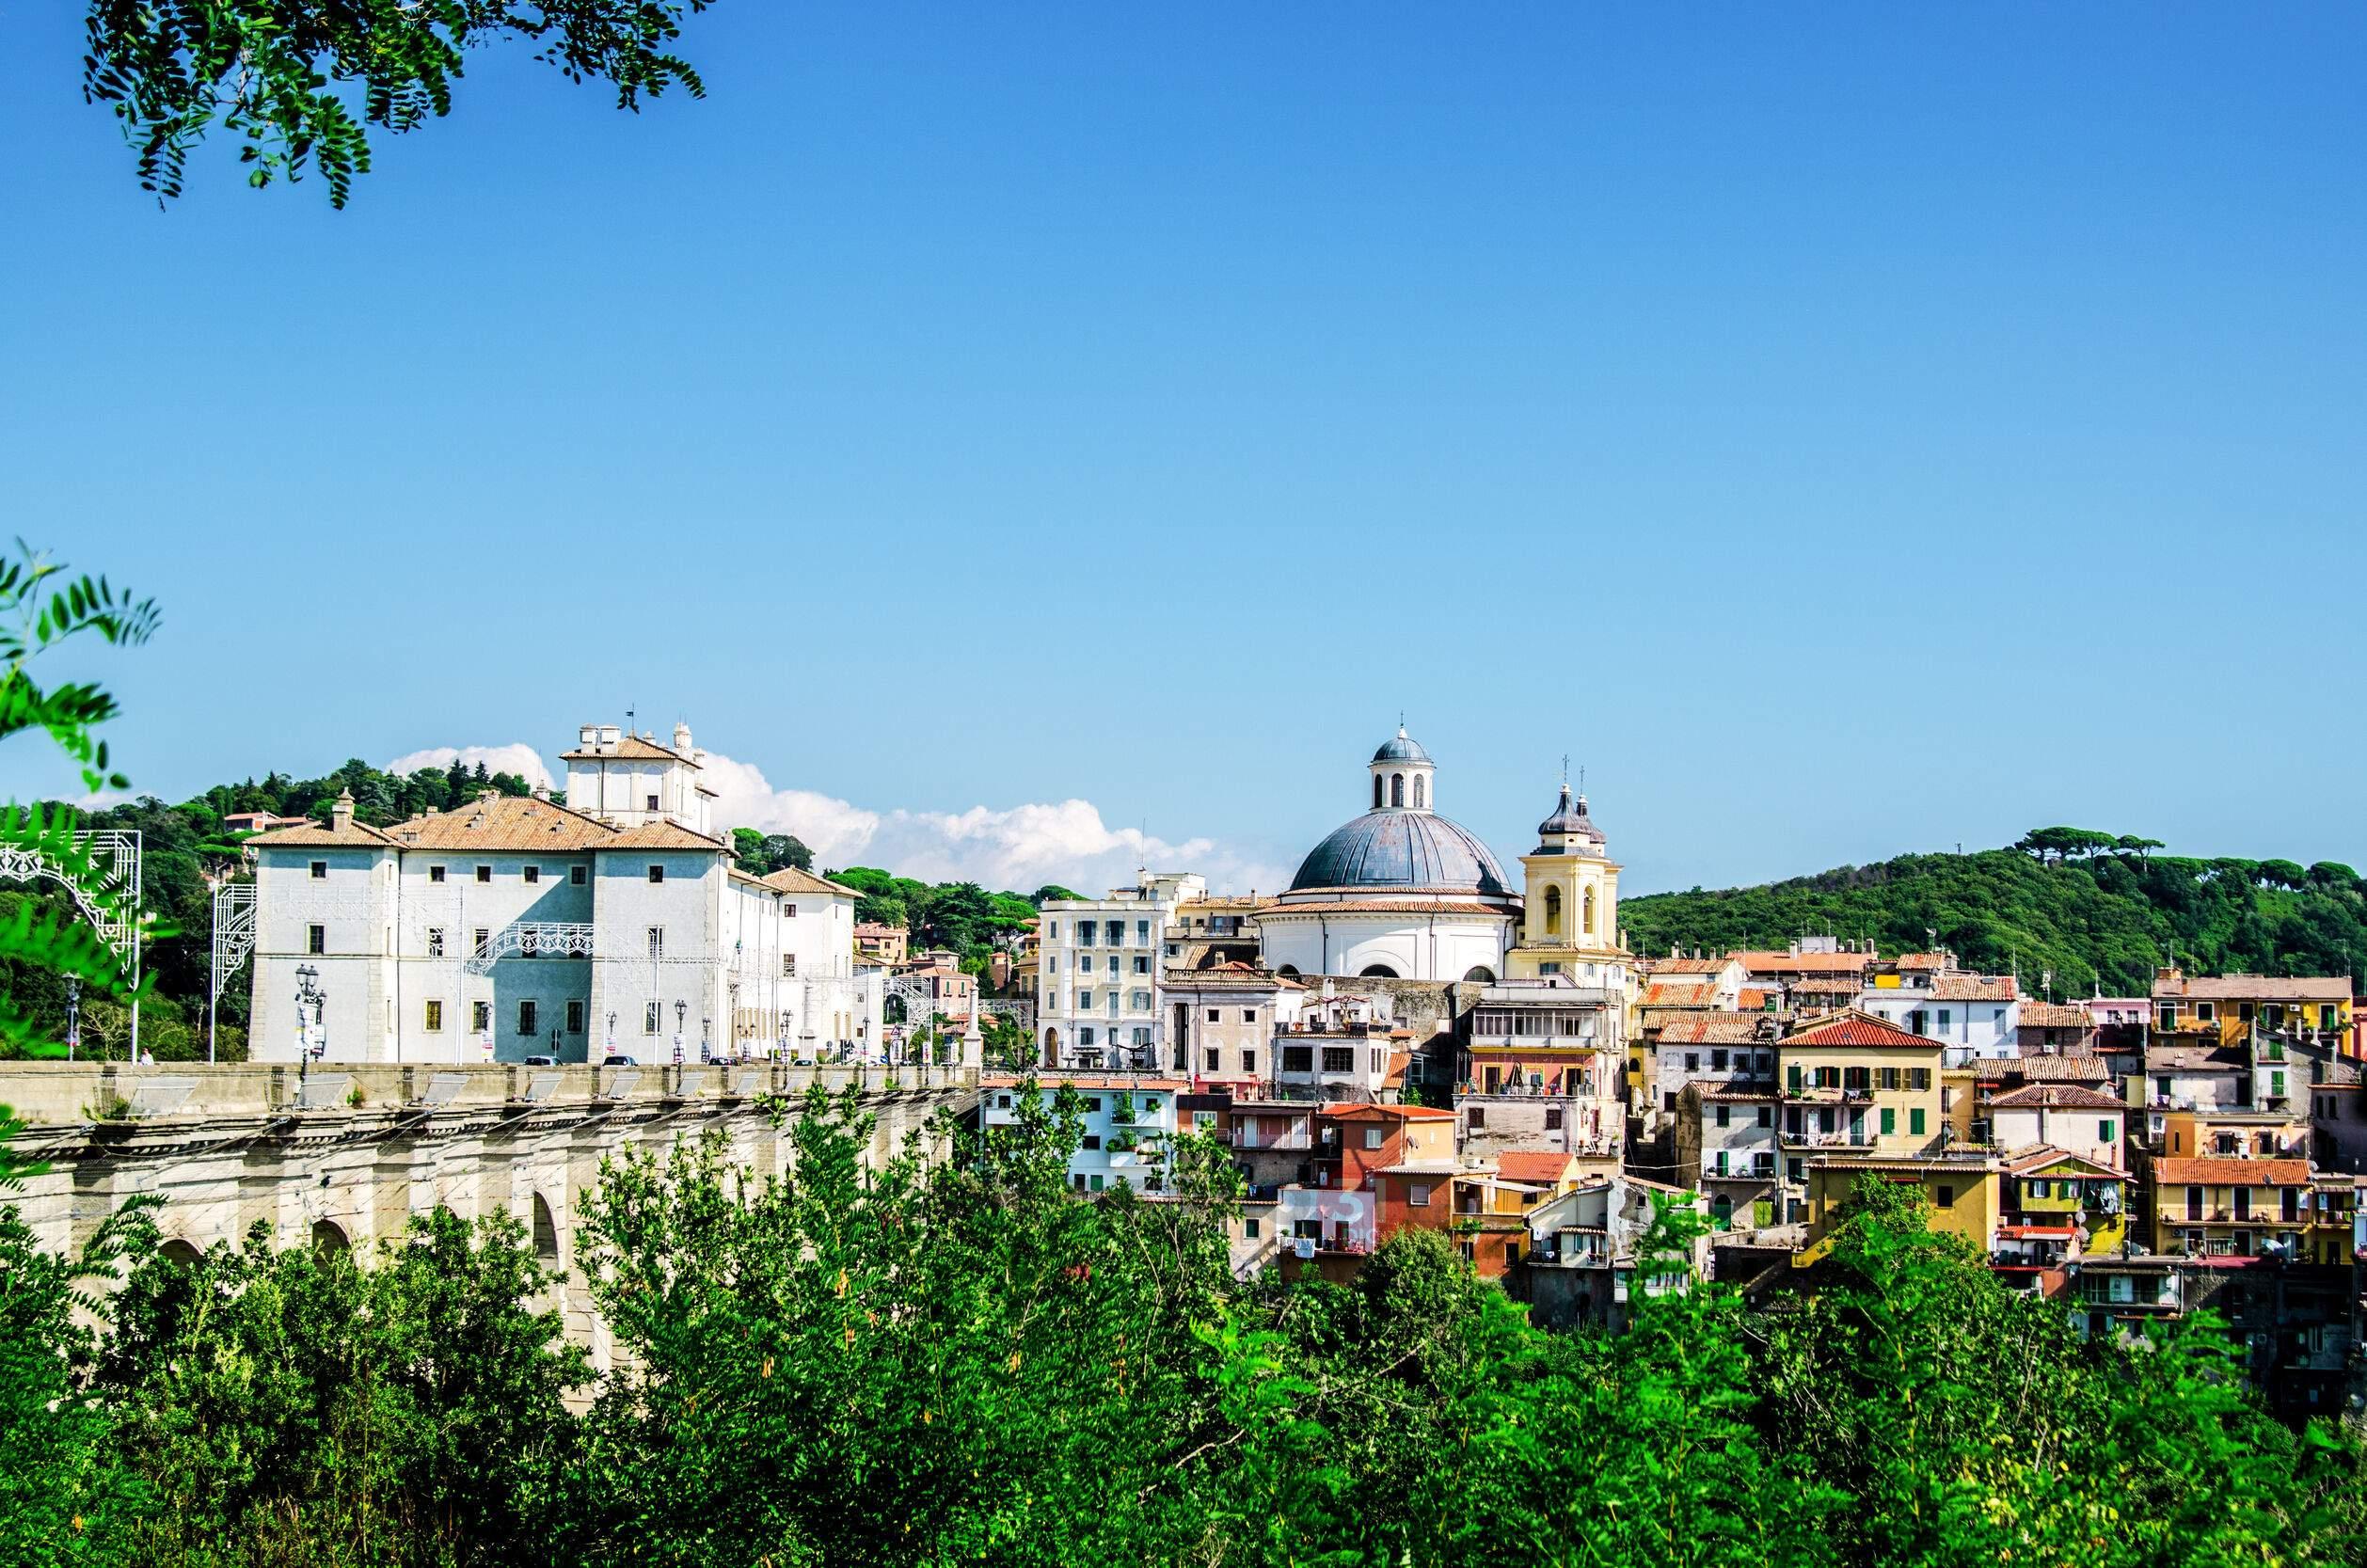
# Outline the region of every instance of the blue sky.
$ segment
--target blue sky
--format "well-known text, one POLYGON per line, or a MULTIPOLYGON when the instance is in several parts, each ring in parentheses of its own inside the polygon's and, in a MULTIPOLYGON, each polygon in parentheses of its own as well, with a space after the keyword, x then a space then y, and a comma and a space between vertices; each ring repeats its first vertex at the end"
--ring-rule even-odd
MULTIPOLYGON (((2366 861, 2357 634, 2367 367, 2367 13, 2345 7, 1582 7, 806 8, 726 0, 685 38, 712 94, 625 116, 506 51, 475 57, 451 119, 390 139, 342 214, 314 183, 251 194, 217 147, 169 213, 141 195, 110 119, 79 101, 75 8, 22 7, 0 63, 0 526, 163 596, 168 628, 151 650, 55 667, 112 681, 128 705, 114 740, 136 784, 173 797, 220 778, 458 746, 561 748, 582 720, 691 721, 703 743, 758 771, 737 809, 839 836, 840 858, 995 877, 1122 875, 1136 829, 1228 883, 1267 886, 1360 799, 1362 758, 1404 712, 1441 762, 1441 806, 1517 855, 1573 754, 1634 890, 1754 880, 2073 821, 2207 851, 2366 861)), ((67 782, 23 740, 0 763, 0 793, 45 793, 67 782)))

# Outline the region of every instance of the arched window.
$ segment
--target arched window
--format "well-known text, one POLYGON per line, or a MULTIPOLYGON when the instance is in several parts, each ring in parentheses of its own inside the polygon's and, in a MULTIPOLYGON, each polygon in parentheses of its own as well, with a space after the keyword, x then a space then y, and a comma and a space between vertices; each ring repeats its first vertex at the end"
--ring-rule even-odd
POLYGON ((1593 891, 1589 889, 1582 895, 1581 911, 1581 929, 1586 934, 1593 934, 1595 930, 1595 898, 1593 891))
POLYGON ((345 1231, 333 1221, 323 1219, 315 1222, 311 1227, 310 1237, 313 1247, 322 1252, 342 1252, 349 1249, 349 1242, 345 1231))
POLYGON ((1485 983, 1493 983, 1497 976, 1485 966, 1474 966, 1468 971, 1463 978, 1466 982, 1485 983))
POLYGON ((1373 807, 1379 810, 1384 804, 1384 784, 1380 775, 1375 773, 1373 778, 1373 807))
POLYGON ((533 1247, 538 1259, 547 1263, 554 1263, 559 1259, 560 1252, 555 1225, 549 1204, 540 1193, 534 1193, 532 1201, 532 1235, 533 1247))
POLYGON ((1361 977, 1398 978, 1397 973, 1391 968, 1386 965, 1375 964, 1367 967, 1359 973, 1361 977))
POLYGON ((1713 1198, 1711 1209, 1713 1227, 1719 1230, 1727 1230, 1731 1228, 1734 1204, 1730 1195, 1721 1193, 1713 1198))
POLYGON ((185 1270, 195 1270, 200 1266, 203 1257, 195 1244, 183 1238, 174 1238, 165 1241, 160 1249, 160 1257, 168 1263, 185 1270))
POLYGON ((1390 780, 1390 806, 1402 808, 1405 804, 1405 779, 1403 774, 1392 774, 1390 780))
POLYGON ((1279 975, 1286 977, 1296 977, 1300 973, 1295 965, 1285 963, 1276 972, 1279 975))
POLYGON ((1425 780, 1417 774, 1413 782, 1413 794, 1412 804, 1417 809, 1426 809, 1425 787, 1425 780))
POLYGON ((1549 887, 1545 891, 1544 907, 1544 933, 1549 936, 1558 935, 1562 931, 1563 910, 1563 894, 1559 887, 1549 887))

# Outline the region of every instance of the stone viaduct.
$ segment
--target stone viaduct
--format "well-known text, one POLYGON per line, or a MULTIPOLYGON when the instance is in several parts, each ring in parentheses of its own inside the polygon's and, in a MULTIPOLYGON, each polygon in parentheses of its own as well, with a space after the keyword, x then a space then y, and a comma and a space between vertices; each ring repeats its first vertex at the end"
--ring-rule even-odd
POLYGON ((441 1205, 469 1219, 504 1209, 516 1216, 548 1264, 571 1274, 554 1294, 571 1333, 604 1369, 612 1349, 574 1272, 574 1230, 584 1196, 597 1184, 602 1161, 635 1148, 660 1153, 676 1139, 721 1130, 736 1161, 760 1176, 786 1168, 789 1140, 768 1108, 775 1096, 795 1104, 814 1084, 834 1092, 852 1085, 877 1123, 869 1155, 882 1162, 944 1110, 964 1115, 977 1104, 977 1069, 964 1066, 799 1066, 778 1063, 684 1067, 381 1066, 46 1064, 0 1063, 0 1099, 26 1126, 11 1147, 50 1167, 8 1196, 50 1249, 76 1248, 108 1214, 136 1194, 165 1198, 157 1217, 171 1248, 236 1244, 260 1221, 278 1243, 353 1247, 364 1259, 403 1231, 409 1216, 441 1205))

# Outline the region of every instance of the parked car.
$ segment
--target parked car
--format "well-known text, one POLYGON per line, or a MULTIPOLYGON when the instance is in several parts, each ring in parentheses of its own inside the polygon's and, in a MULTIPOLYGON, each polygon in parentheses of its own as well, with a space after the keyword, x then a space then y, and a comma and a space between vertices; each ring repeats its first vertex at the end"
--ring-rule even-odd
POLYGON ((532 1067, 546 1067, 557 1065, 556 1057, 546 1054, 526 1056, 523 1060, 525 1065, 532 1067))
POLYGON ((612 1053, 605 1056, 602 1065, 610 1067, 629 1066, 639 1066, 637 1058, 629 1054, 612 1053))

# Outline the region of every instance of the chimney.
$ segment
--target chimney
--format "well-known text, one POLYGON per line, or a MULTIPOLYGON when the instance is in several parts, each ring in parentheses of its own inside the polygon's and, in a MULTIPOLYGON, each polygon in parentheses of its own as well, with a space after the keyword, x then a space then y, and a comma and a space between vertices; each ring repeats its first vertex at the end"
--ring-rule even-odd
POLYGON ((673 732, 673 750, 687 756, 692 750, 691 731, 686 722, 677 722, 673 732))
POLYGON ((580 736, 579 748, 584 750, 590 750, 595 746, 599 735, 598 726, 586 724, 580 727, 580 736))
POLYGON ((597 749, 607 752, 614 752, 621 744, 621 730, 619 726, 612 725, 602 725, 597 729, 597 749))
POLYGON ((549 789, 547 782, 538 779, 532 785, 530 792, 532 799, 539 801, 547 801, 549 797, 549 789))
POLYGON ((341 832, 353 827, 355 813, 355 800, 349 788, 342 788, 332 806, 332 828, 341 832))

